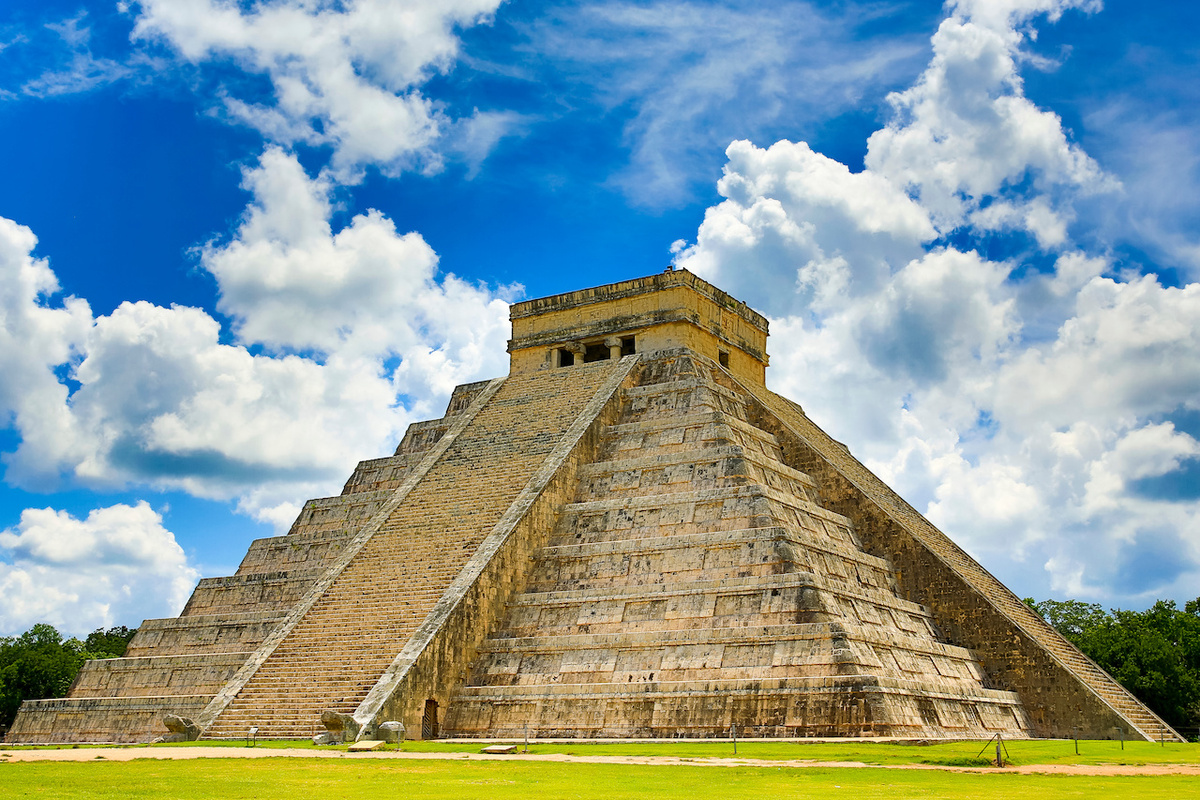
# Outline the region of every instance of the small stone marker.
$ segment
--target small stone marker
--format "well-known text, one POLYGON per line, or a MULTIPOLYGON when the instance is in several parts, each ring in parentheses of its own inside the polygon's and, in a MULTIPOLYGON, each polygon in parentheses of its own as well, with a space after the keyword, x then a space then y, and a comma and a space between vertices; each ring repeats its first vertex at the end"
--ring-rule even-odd
POLYGON ((517 749, 517 745, 493 745, 482 748, 481 753, 490 754, 510 754, 515 753, 517 749))
POLYGON ((381 740, 363 740, 351 744, 348 749, 350 752, 373 751, 383 746, 385 742, 381 740))
POLYGON ((377 732, 379 738, 388 743, 399 743, 404 739, 405 733, 405 728, 402 723, 395 721, 389 721, 379 724, 377 732))

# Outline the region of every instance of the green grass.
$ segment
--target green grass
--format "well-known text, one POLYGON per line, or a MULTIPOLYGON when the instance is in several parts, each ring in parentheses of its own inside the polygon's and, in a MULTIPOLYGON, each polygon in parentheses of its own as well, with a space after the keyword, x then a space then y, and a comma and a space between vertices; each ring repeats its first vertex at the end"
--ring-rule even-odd
MULTIPOLYGON (((977 741, 922 744, 859 741, 847 742, 808 742, 742 741, 737 745, 737 757, 770 760, 850 761, 879 765, 930 764, 953 766, 986 765, 994 755, 994 746, 977 741)), ((1042 740, 1038 741, 1005 741, 1006 760, 1016 764, 1121 764, 1200 763, 1200 744, 1168 744, 1164 747, 1144 742, 1126 742, 1123 751, 1118 741, 1080 741, 1078 757, 1071 740, 1042 740)), ((733 746, 727 741, 708 742, 594 743, 551 744, 534 742, 530 747, 530 753, 559 753, 594 756, 669 756, 683 758, 733 758, 733 746)), ((413 752, 478 752, 481 745, 415 741, 404 743, 402 750, 413 752)))
MULTIPOLYGON (((768 741, 739 741, 736 757, 769 760, 850 761, 874 765, 920 764, 951 766, 986 766, 994 755, 994 744, 985 747, 983 742, 973 741, 924 744, 862 741, 824 742, 785 742, 768 741)), ((1018 765, 1041 764, 1123 764, 1136 765, 1172 763, 1200 764, 1200 744, 1169 743, 1165 746, 1143 742, 1126 742, 1123 749, 1118 741, 1080 741, 1078 756, 1071 740, 1005 741, 1006 761, 1018 765)), ((559 753, 584 756, 661 756, 681 758, 732 758, 733 745, 727 741, 682 742, 612 742, 544 743, 535 741, 529 748, 533 754, 559 753)), ((451 753, 478 753, 483 742, 461 743, 406 741, 401 749, 406 752, 451 753)), ((345 746, 316 748, 306 740, 264 740, 257 743, 259 748, 295 748, 345 751, 345 746)), ((156 748, 187 746, 245 748, 245 741, 204 741, 198 742, 152 745, 156 748)))
POLYGON ((987 800, 994 798, 1079 798, 1152 800, 1195 796, 1198 781, 1192 776, 1116 777, 957 773, 931 770, 731 768, 570 763, 308 759, 279 759, 104 762, 98 752, 96 761, 84 763, 55 762, 0 764, 0 797, 99 799, 104 798, 243 798, 295 800, 314 797, 411 797, 423 800, 623 800, 627 798, 745 800, 845 797, 849 800, 936 798, 987 800))

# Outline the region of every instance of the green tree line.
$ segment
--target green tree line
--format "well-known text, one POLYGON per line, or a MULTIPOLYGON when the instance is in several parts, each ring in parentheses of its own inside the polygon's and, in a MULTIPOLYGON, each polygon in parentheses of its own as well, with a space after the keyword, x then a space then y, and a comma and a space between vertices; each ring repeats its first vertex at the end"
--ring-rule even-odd
POLYGON ((65 639, 53 626, 44 623, 35 625, 23 634, 13 637, 0 637, 0 730, 7 729, 12 723, 23 700, 62 697, 66 694, 83 664, 87 660, 119 657, 123 655, 129 642, 137 630, 121 626, 95 630, 82 641, 74 637, 65 639))
POLYGON ((1174 601, 1159 601, 1146 611, 1104 610, 1100 605, 1071 600, 1025 601, 1055 628, 1170 725, 1185 734, 1193 734, 1200 725, 1200 598, 1186 602, 1184 609, 1178 609, 1174 601))

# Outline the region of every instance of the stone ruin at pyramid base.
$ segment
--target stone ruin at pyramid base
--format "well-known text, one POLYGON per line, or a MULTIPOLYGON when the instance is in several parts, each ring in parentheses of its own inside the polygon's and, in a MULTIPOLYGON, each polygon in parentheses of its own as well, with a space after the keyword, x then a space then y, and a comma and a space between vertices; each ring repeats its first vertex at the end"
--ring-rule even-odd
POLYGON ((513 305, 510 376, 456 388, 444 418, 411 425, 393 456, 361 462, 339 496, 308 501, 288 535, 254 541, 234 576, 201 580, 179 618, 144 621, 124 658, 87 662, 66 699, 25 702, 8 738, 10 742, 148 741, 166 734, 164 715, 188 717, 203 738, 242 738, 254 726, 260 738, 372 738, 383 721, 402 722, 408 738, 619 737, 760 737, 894 736, 927 738, 1056 737, 1179 739, 1170 729, 826 434, 796 404, 765 389, 767 322, 762 316, 688 272, 678 271, 513 305))

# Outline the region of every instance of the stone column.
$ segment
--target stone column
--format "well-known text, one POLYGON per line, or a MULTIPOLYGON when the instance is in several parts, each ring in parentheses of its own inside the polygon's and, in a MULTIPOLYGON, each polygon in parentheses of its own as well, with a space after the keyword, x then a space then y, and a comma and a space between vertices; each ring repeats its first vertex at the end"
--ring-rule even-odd
POLYGON ((609 358, 613 360, 619 360, 621 357, 622 344, 620 338, 615 336, 610 336, 605 339, 603 344, 609 348, 609 358))

